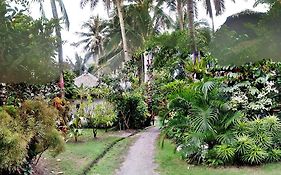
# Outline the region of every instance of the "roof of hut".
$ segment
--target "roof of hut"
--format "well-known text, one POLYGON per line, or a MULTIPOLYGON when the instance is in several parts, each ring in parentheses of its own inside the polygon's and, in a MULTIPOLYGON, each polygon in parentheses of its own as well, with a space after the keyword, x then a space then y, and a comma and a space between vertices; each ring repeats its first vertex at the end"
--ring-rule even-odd
POLYGON ((84 87, 94 87, 98 85, 99 83, 99 81, 97 77, 89 73, 85 73, 83 74, 78 77, 74 79, 74 84, 79 87, 83 86, 84 87))

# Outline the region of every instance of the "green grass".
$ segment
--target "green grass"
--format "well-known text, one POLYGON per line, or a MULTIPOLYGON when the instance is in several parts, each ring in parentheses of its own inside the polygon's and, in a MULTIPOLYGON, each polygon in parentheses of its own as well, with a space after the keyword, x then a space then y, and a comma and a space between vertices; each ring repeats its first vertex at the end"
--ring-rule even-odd
POLYGON ((196 166, 188 165, 185 161, 181 160, 179 153, 174 153, 174 146, 171 142, 166 140, 163 149, 161 148, 160 144, 157 144, 157 147, 156 160, 159 165, 158 170, 159 171, 161 175, 280 175, 281 173, 281 163, 274 163, 261 166, 251 167, 232 167, 216 168, 212 168, 204 166, 196 166))
POLYGON ((79 138, 77 144, 71 141, 66 144, 66 148, 64 152, 60 154, 55 158, 51 157, 47 152, 44 156, 45 159, 44 162, 49 172, 53 171, 56 172, 62 172, 67 175, 77 175, 81 173, 86 166, 100 154, 113 142, 120 138, 116 136, 111 136, 111 132, 107 133, 103 131, 99 131, 97 140, 92 138, 91 130, 84 130, 84 134, 79 138), (56 160, 60 159, 60 161, 56 160))
POLYGON ((115 170, 119 168, 125 155, 127 152, 129 147, 135 139, 136 138, 131 137, 117 143, 98 163, 98 164, 94 166, 88 174, 91 175, 113 175, 115 171, 115 170))

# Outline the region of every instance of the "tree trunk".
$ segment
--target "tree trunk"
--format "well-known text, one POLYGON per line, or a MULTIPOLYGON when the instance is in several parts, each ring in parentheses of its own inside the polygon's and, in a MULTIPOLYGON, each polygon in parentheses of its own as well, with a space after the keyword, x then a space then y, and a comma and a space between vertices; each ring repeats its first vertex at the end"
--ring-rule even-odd
POLYGON ((190 42, 191 42, 190 45, 191 51, 193 54, 193 61, 196 62, 197 60, 197 48, 195 39, 195 35, 194 20, 194 4, 193 0, 189 0, 187 1, 188 13, 188 27, 190 38, 191 39, 190 42))
MULTIPOLYGON (((57 39, 57 48, 58 54, 59 68, 61 73, 60 76, 60 80, 63 79, 63 56, 62 39, 60 26, 58 23, 55 27, 55 31, 57 39)), ((55 0, 51 0, 51 6, 52 10, 53 18, 59 22, 59 20, 56 4, 55 0)), ((64 98, 64 92, 63 87, 61 87, 60 92, 62 98, 64 98)))
POLYGON ((209 14, 210 19, 211 17, 212 23, 212 31, 214 34, 214 19, 212 7, 211 0, 206 0, 206 4, 207 14, 209 14))
POLYGON ((144 57, 142 53, 141 56, 137 59, 139 59, 138 62, 138 72, 139 86, 144 82, 144 57))
POLYGON ((92 130, 93 132, 93 137, 96 138, 97 136, 97 131, 96 127, 91 128, 94 130, 92 130))
MULTIPOLYGON (((59 65, 61 72, 63 69, 63 55, 62 42, 62 38, 61 33, 60 26, 59 24, 55 26, 55 31, 57 39, 57 45, 58 57, 59 65)), ((56 5, 55 0, 51 0, 51 5, 53 17, 53 19, 57 20, 59 23, 59 19, 56 5)))
POLYGON ((127 42, 125 28, 125 24, 124 22, 122 8, 123 4, 123 0, 117 0, 115 1, 118 13, 118 15, 120 26, 121 33, 123 45, 123 49, 124 53, 125 62, 129 61, 128 47, 127 42))
POLYGON ((212 33, 214 34, 215 31, 214 26, 214 17, 213 16, 211 17, 212 23, 212 33))
POLYGON ((182 0, 177 0, 177 12, 179 24, 180 30, 184 30, 184 22, 183 9, 183 5, 182 0))

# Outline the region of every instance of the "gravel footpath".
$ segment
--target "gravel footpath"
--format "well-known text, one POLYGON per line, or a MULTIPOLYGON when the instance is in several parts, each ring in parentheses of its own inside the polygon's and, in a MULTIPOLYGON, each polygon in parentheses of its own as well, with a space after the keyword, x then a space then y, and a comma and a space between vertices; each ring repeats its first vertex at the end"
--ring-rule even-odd
POLYGON ((116 175, 160 175, 154 170, 158 167, 157 166, 154 161, 154 157, 156 140, 159 134, 159 129, 155 127, 151 127, 146 130, 136 135, 139 135, 139 137, 136 141, 130 148, 128 152, 128 154, 125 158, 125 160, 121 166, 121 168, 117 171, 116 175))

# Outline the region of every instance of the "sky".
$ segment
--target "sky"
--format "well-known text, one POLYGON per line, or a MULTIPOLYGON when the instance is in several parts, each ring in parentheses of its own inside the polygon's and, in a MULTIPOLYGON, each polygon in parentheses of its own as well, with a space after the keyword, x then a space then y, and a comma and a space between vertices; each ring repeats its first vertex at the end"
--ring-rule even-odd
MULTIPOLYGON (((81 48, 76 48, 70 44, 79 41, 79 37, 74 33, 81 31, 81 26, 85 21, 89 20, 90 16, 98 14, 101 18, 107 18, 107 13, 102 4, 100 3, 94 10, 90 9, 89 5, 82 9, 80 7, 80 0, 65 0, 64 3, 69 17, 70 23, 70 27, 68 31, 64 29, 62 31, 62 38, 64 41, 63 50, 64 48, 64 60, 71 59, 69 60, 75 61, 74 55, 77 51, 79 55, 83 55, 81 48)), ((225 0, 225 4, 226 10, 221 16, 216 16, 214 19, 215 25, 215 29, 218 29, 225 21, 228 16, 238 13, 247 9, 250 9, 255 11, 266 12, 269 8, 265 5, 260 5, 254 8, 254 0, 234 0, 237 2, 233 4, 232 0, 225 0)), ((202 4, 198 3, 198 20, 206 19, 211 23, 202 4)), ((34 4, 35 5, 31 5, 31 15, 35 18, 39 18, 40 16, 39 6, 34 4)), ((50 1, 46 0, 44 6, 47 17, 51 19, 51 10, 50 1)))

